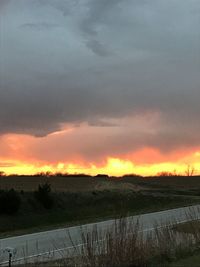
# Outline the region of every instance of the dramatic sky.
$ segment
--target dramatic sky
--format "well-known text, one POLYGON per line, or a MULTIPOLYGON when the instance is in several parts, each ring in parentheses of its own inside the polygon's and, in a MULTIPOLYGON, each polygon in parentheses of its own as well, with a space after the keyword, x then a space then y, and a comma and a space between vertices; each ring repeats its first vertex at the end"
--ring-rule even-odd
POLYGON ((95 173, 106 173, 118 175, 125 173, 140 173, 146 175, 163 171, 183 171, 189 163, 200 173, 200 26, 200 0, 194 0, 0 0, 0 170, 10 173, 32 173, 42 170, 95 173))

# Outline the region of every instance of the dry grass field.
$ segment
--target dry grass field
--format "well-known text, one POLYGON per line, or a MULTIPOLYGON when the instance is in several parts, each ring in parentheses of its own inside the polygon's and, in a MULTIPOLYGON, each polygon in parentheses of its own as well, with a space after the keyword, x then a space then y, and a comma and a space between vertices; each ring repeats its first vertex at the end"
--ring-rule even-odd
POLYGON ((86 177, 88 176, 78 177, 70 176, 64 177, 56 176, 58 177, 52 176, 48 177, 40 176, 41 177, 33 176, 11 176, 7 177, 0 177, 0 189, 8 189, 13 188, 18 191, 29 191, 29 192, 37 190, 39 184, 43 184, 47 181, 51 185, 52 191, 61 192, 74 192, 91 191, 96 190, 98 191, 116 189, 125 190, 129 189, 135 191, 139 191, 144 188, 134 179, 128 181, 116 178, 114 179, 86 177))
POLYGON ((21 201, 20 209, 14 215, 1 214, 0 221, 0 236, 5 236, 12 233, 24 233, 63 226, 88 222, 134 214, 138 214, 172 208, 191 205, 200 203, 200 177, 150 177, 148 178, 129 176, 123 178, 105 177, 69 176, 15 176, 3 177, 0 177, 0 190, 6 190, 15 189, 21 201), (47 182, 51 187, 51 191, 50 195, 54 205, 48 209, 41 204, 36 197, 35 192, 37 192, 39 185, 43 185, 47 182))
POLYGON ((0 177, 0 188, 3 189, 8 189, 13 188, 16 190, 22 190, 32 192, 30 191, 35 191, 38 187, 39 184, 43 184, 46 182, 50 183, 52 188, 52 191, 59 191, 57 192, 65 191, 63 192, 70 191, 87 191, 94 190, 95 186, 99 183, 96 180, 90 177, 49 177, 39 176, 41 177, 33 176, 11 176, 9 177, 0 177))
POLYGON ((145 179, 148 185, 155 186, 163 187, 167 187, 175 189, 195 189, 200 188, 200 176, 172 176, 170 177, 149 177, 145 179))
POLYGON ((63 192, 74 192, 99 190, 124 189, 129 189, 135 191, 145 190, 149 189, 180 190, 200 190, 200 176, 183 176, 161 177, 134 177, 128 176, 124 178, 118 178, 114 177, 106 178, 102 177, 72 176, 12 176, 6 177, 2 176, 0 179, 0 189, 8 189, 13 188, 19 191, 35 191, 38 187, 39 184, 43 184, 46 182, 51 183, 52 191, 63 192))

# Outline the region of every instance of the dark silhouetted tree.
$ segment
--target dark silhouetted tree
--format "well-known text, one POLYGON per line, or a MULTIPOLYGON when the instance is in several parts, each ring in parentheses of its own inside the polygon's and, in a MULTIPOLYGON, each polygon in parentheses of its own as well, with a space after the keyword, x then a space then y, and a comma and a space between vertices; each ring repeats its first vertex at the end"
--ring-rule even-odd
POLYGON ((53 197, 51 193, 51 185, 47 182, 43 184, 38 186, 38 190, 36 191, 35 192, 35 196, 38 201, 45 207, 43 208, 50 209, 53 207, 54 200, 53 202, 53 197))

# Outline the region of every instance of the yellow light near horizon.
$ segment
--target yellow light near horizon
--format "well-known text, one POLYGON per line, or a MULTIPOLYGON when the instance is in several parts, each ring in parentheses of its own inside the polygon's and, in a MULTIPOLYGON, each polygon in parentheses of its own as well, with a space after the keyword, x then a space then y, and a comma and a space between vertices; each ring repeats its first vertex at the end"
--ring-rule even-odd
POLYGON ((103 169, 102 167, 102 171, 110 175, 118 175, 116 176, 123 175, 129 173, 133 173, 135 168, 133 163, 129 161, 122 160, 117 158, 109 158, 107 162, 107 164, 103 169))
POLYGON ((63 163, 58 163, 57 166, 58 170, 63 170, 65 168, 65 164, 63 163))
MULTIPOLYGON (((92 175, 103 174, 107 174, 111 176, 121 176, 125 174, 136 174, 140 175, 147 176, 155 175, 161 172, 170 172, 180 174, 185 174, 187 169, 188 163, 184 162, 166 162, 151 164, 134 164, 133 161, 116 158, 109 157, 103 166, 99 166, 94 164, 88 164, 87 166, 83 164, 79 164, 69 163, 60 162, 56 164, 29 163, 18 162, 14 161, 10 166, 6 166, 6 162, 4 167, 0 167, 0 171, 4 171, 7 175, 14 174, 22 174, 29 175, 34 174, 40 172, 51 172, 53 173, 60 172, 72 174, 79 173, 83 173, 92 175)), ((194 167, 195 171, 194 175, 195 174, 199 174, 200 166, 200 162, 197 160, 196 162, 193 158, 189 161, 190 166, 194 167)), ((193 157, 198 159, 196 155, 193 155, 193 157)))

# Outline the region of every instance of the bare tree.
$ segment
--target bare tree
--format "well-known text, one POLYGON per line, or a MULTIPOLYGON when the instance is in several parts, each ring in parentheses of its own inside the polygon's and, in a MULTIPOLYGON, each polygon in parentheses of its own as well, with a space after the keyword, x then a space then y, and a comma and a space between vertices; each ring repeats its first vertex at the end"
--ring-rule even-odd
POLYGON ((187 168, 185 172, 185 175, 188 176, 193 176, 195 172, 195 170, 194 166, 193 166, 189 164, 188 163, 187 168))

